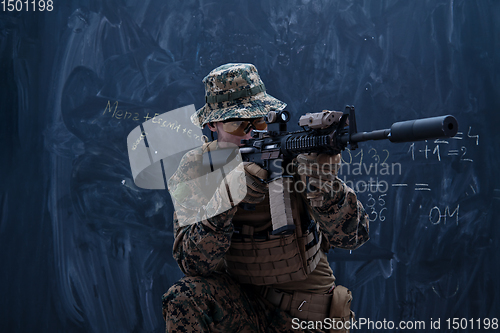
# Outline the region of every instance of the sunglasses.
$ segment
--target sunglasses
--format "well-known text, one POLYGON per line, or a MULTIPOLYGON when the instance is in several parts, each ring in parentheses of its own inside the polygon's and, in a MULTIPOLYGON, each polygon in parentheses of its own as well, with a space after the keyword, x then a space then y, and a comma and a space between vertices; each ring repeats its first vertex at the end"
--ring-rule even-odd
POLYGON ((223 130, 228 133, 237 136, 244 136, 249 133, 253 129, 260 130, 264 130, 267 128, 267 124, 262 116, 261 118, 246 120, 230 119, 222 122, 223 130))

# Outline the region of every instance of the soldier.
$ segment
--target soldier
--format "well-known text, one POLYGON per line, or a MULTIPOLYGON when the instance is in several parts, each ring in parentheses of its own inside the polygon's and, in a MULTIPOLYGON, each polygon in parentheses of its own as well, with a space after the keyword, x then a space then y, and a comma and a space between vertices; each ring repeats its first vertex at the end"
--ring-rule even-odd
POLYGON ((327 260, 326 252, 332 247, 356 249, 368 240, 368 217, 353 191, 336 176, 341 155, 334 156, 310 154, 299 155, 292 163, 295 171, 294 180, 308 186, 296 186, 291 195, 295 232, 287 235, 272 235, 269 196, 279 194, 270 192, 266 184, 267 171, 252 163, 245 163, 246 193, 241 204, 220 209, 223 200, 218 188, 210 199, 204 198, 204 186, 189 180, 196 179, 201 173, 202 153, 230 144, 239 145, 241 140, 250 138, 252 129, 262 130, 267 127, 263 117, 271 111, 282 111, 286 104, 268 95, 255 67, 250 64, 227 64, 212 70, 205 79, 206 104, 191 117, 192 122, 203 128, 206 124, 212 132, 217 134, 217 140, 189 152, 184 156, 178 169, 169 181, 169 189, 175 203, 173 256, 186 276, 172 286, 163 297, 163 312, 167 332, 296 332, 298 328, 307 331, 316 331, 300 325, 301 321, 320 321, 326 318, 350 319, 350 293, 346 288, 335 285, 335 278, 327 260), (200 213, 192 203, 205 199, 204 212, 200 213), (309 193, 297 190, 308 188, 315 190, 309 193))

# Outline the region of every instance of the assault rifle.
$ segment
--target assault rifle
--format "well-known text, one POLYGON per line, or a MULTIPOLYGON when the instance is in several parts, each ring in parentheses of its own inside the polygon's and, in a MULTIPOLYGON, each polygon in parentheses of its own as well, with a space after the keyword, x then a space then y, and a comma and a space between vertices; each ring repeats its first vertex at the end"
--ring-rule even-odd
MULTIPOLYGON (((392 142, 409 142, 455 136, 458 130, 458 121, 450 115, 399 122, 393 124, 390 129, 385 129, 358 133, 356 123, 354 106, 346 106, 344 112, 332 111, 326 111, 315 113, 308 113, 300 117, 299 124, 303 130, 291 132, 287 131, 287 123, 290 119, 290 115, 287 111, 269 112, 265 119, 267 126, 267 130, 253 130, 253 138, 240 141, 243 145, 239 150, 244 162, 254 162, 269 172, 267 181, 269 187, 273 234, 285 234, 292 233, 295 228, 292 216, 289 190, 291 186, 292 176, 287 174, 287 165, 298 155, 302 153, 324 153, 334 155, 340 153, 348 146, 352 150, 358 148, 358 143, 370 140, 382 140, 387 139, 392 142)), ((213 156, 208 163, 224 165, 224 161, 214 162, 218 159, 213 156)))

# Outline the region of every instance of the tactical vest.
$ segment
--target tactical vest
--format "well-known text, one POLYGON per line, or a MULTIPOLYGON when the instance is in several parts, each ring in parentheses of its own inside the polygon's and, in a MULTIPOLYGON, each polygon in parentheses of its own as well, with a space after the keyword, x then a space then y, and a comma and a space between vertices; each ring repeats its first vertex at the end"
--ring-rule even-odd
POLYGON ((306 230, 301 226, 302 215, 298 205, 293 205, 294 221, 296 228, 294 233, 286 236, 278 236, 272 235, 267 231, 271 225, 270 216, 268 223, 259 227, 254 227, 248 224, 238 224, 239 219, 253 220, 254 212, 244 210, 239 208, 233 220, 235 227, 235 232, 231 241, 231 245, 225 256, 225 263, 227 271, 241 283, 245 283, 257 285, 270 285, 303 280, 315 269, 321 257, 321 249, 322 235, 317 223, 311 221, 306 230))

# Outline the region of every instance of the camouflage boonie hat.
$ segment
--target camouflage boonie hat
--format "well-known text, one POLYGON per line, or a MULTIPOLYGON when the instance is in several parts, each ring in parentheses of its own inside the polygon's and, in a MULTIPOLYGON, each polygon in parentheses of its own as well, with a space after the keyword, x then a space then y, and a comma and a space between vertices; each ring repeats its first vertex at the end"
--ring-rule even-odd
POLYGON ((278 111, 287 107, 285 103, 267 94, 263 83, 255 66, 251 64, 236 64, 230 63, 218 67, 210 72, 203 80, 205 87, 205 98, 206 104, 191 116, 191 121, 196 125, 203 128, 206 123, 222 121, 233 118, 257 118, 265 116, 270 111, 278 111))

